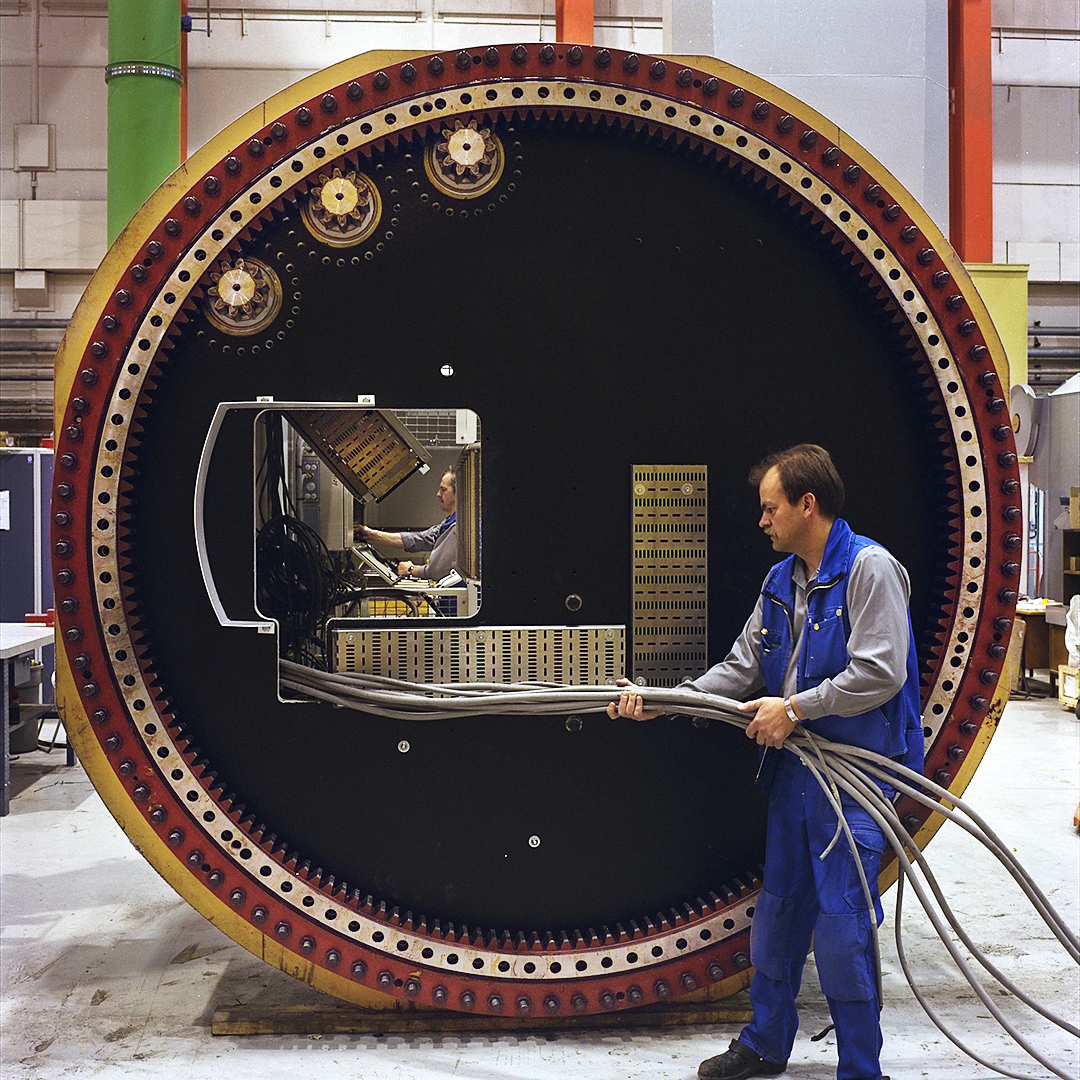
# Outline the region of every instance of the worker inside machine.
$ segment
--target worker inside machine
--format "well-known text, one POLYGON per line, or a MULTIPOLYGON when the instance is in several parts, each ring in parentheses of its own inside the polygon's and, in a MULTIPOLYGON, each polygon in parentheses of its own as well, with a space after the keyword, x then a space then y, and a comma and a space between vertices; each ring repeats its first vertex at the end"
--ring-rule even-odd
MULTIPOLYGON (((855 533, 840 517, 845 488, 827 451, 805 443, 765 458, 748 477, 760 494, 761 526, 777 552, 790 553, 767 574, 755 608, 726 659, 689 684, 696 689, 742 701, 741 710, 753 716, 745 731, 760 747, 760 776, 769 798, 763 884, 751 927, 752 1020, 723 1054, 700 1063, 698 1080, 736 1080, 784 1073, 798 1027, 796 1000, 811 942, 836 1033, 839 1080, 881 1080, 880 981, 871 919, 882 922, 877 879, 886 837, 870 813, 844 792, 839 801, 858 852, 836 838, 839 817, 809 768, 783 746, 797 726, 831 741, 864 747, 921 772, 923 747, 916 656, 908 608, 908 573, 881 545, 855 533), (859 873, 860 864, 871 891, 868 899, 859 873)), ((647 707, 634 684, 620 680, 625 688, 608 715, 650 721, 664 711, 647 707)), ((895 792, 881 783, 887 798, 895 792)))
POLYGON ((358 524, 354 528, 354 536, 358 541, 377 544, 411 554, 429 552, 427 560, 420 562, 408 560, 398 561, 397 572, 401 577, 439 582, 455 572, 457 559, 457 475, 455 470, 449 468, 441 477, 436 498, 445 516, 441 522, 423 531, 385 531, 358 524))

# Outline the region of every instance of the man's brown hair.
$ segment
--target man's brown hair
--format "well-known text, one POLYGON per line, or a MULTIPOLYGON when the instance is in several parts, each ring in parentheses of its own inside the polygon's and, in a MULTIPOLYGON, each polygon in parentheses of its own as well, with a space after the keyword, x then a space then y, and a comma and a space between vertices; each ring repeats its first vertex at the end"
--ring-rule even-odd
POLYGON ((750 470, 748 481, 756 489, 765 474, 773 467, 777 468, 781 484, 788 502, 794 504, 805 494, 813 493, 822 512, 828 518, 837 518, 842 510, 845 494, 844 485, 828 452, 818 445, 804 443, 768 455, 750 470))

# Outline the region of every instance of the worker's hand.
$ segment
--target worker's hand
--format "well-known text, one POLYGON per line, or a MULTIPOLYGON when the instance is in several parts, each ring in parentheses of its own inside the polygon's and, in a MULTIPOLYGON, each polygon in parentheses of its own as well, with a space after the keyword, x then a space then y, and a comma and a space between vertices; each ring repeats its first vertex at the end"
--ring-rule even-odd
POLYGON ((358 523, 353 525, 353 537, 354 541, 366 542, 370 542, 372 530, 362 523, 358 523))
POLYGON ((408 578, 414 576, 413 571, 415 568, 415 564, 410 561, 402 561, 398 563, 397 572, 400 576, 408 578))
POLYGON ((658 708, 649 708, 645 707, 643 700, 634 683, 627 679, 622 678, 617 680, 617 685, 625 688, 617 700, 610 703, 607 707, 607 712, 610 718, 615 719, 619 717, 623 717, 639 721, 652 720, 664 714, 665 710, 658 708))
POLYGON ((755 740, 759 745, 780 748, 796 726, 788 717, 781 697, 764 697, 737 705, 740 711, 755 714, 746 729, 746 735, 755 740))

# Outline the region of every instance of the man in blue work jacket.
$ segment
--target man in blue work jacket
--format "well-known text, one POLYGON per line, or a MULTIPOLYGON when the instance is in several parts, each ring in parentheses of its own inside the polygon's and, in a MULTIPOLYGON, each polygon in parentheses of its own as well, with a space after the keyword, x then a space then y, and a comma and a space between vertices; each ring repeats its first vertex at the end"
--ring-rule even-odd
MULTIPOLYGON (((791 553, 768 573, 754 610, 726 659, 689 684, 697 689, 741 700, 756 694, 739 707, 753 717, 745 731, 763 750, 761 776, 769 798, 764 875, 751 929, 751 958, 755 971, 750 991, 753 1018, 725 1053, 700 1063, 698 1080, 736 1080, 784 1073, 799 1024, 795 1004, 812 940, 819 977, 835 1027, 838 1052, 837 1080, 880 1080, 880 1003, 871 919, 855 860, 847 843, 837 843, 823 860, 819 857, 833 841, 838 818, 813 776, 794 754, 778 752, 797 725, 828 740, 861 746, 921 771, 923 749, 916 656, 908 609, 910 587, 906 571, 881 545, 854 533, 840 517, 845 489, 829 454, 819 446, 802 444, 766 457, 749 475, 760 496, 761 526, 777 551, 791 553)), ((869 813, 844 795, 843 809, 871 889, 877 923, 882 919, 876 881, 886 840, 869 813)), ((647 721, 663 711, 645 706, 638 691, 629 684, 608 714, 647 721)))

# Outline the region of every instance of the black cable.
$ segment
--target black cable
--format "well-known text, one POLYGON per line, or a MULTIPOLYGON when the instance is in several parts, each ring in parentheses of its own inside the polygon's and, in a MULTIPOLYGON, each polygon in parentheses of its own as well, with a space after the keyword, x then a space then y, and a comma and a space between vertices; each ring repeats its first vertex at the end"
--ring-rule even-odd
POLYGON ((259 470, 259 505, 263 520, 256 536, 256 595, 259 613, 278 622, 283 655, 306 666, 321 669, 326 668, 326 649, 322 634, 326 622, 343 598, 350 598, 354 584, 334 559, 318 532, 299 519, 286 476, 284 432, 280 413, 270 413, 265 420, 265 451, 259 470))

